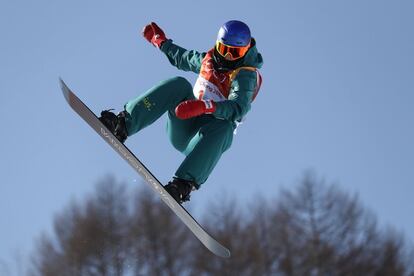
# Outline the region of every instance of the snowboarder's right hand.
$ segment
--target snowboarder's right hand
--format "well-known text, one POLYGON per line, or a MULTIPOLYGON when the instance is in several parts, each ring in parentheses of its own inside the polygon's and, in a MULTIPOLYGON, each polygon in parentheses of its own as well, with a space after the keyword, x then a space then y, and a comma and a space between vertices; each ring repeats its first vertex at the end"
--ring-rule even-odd
POLYGON ((167 39, 164 32, 156 23, 152 22, 151 23, 145 26, 142 31, 142 34, 146 40, 155 46, 155 47, 160 48, 163 42, 165 42, 167 39))

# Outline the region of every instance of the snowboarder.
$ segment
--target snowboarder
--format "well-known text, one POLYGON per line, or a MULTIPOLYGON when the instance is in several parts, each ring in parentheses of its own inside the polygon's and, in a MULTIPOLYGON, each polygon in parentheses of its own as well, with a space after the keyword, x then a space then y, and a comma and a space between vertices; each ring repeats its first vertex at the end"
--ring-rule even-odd
POLYGON ((162 51, 167 57, 171 64, 182 70, 196 72, 199 76, 194 87, 183 77, 174 77, 161 82, 136 98, 126 103, 123 111, 116 115, 109 110, 102 111, 99 120, 123 143, 129 137, 154 122, 164 114, 168 114, 167 130, 170 141, 174 147, 185 155, 185 159, 181 164, 170 182, 164 186, 167 191, 177 202, 182 203, 189 200, 191 191, 199 188, 206 180, 218 162, 221 156, 232 144, 233 132, 251 107, 251 103, 256 96, 261 84, 261 77, 258 70, 263 62, 261 54, 257 50, 255 41, 251 36, 249 28, 246 24, 240 21, 233 20, 227 22, 220 28, 215 47, 205 53, 185 49, 173 43, 159 26, 153 22, 144 27, 142 34, 146 40, 162 51))

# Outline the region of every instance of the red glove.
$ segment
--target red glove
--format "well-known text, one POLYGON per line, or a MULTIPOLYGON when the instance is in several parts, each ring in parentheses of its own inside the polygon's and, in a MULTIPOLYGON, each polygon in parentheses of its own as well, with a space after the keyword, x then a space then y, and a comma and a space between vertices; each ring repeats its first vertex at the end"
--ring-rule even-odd
POLYGON ((142 34, 146 40, 154 45, 155 47, 160 48, 163 42, 165 42, 167 39, 164 32, 156 23, 152 22, 151 23, 145 26, 142 31, 142 34))
POLYGON ((188 100, 181 103, 176 107, 175 112, 177 117, 181 119, 187 119, 205 114, 210 114, 216 111, 216 103, 210 100, 204 101, 206 100, 188 100))

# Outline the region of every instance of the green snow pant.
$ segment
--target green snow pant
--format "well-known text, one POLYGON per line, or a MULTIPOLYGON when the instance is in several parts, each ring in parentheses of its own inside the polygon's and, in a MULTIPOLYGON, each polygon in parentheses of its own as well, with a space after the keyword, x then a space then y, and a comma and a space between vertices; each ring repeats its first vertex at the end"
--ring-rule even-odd
POLYGON ((154 122, 165 113, 168 113, 167 131, 171 142, 174 147, 185 155, 185 158, 174 175, 179 178, 194 181, 197 189, 205 182, 219 160, 221 156, 231 145, 233 137, 234 125, 232 122, 215 118, 213 115, 204 115, 184 120, 177 118, 175 114, 175 109, 178 104, 186 100, 195 99, 192 89, 192 85, 183 77, 176 77, 163 81, 150 89, 145 93, 130 101, 125 106, 125 110, 130 114, 126 118, 126 124, 129 137, 154 122))

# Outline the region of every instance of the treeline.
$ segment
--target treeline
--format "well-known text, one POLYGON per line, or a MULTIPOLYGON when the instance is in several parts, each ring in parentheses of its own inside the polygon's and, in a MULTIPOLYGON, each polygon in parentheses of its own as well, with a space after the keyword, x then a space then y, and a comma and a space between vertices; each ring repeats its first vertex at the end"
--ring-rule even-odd
POLYGON ((201 223, 211 234, 232 251, 231 259, 223 259, 212 255, 152 192, 142 187, 132 193, 122 184, 109 177, 97 184, 95 193, 81 202, 73 202, 54 218, 54 235, 44 235, 38 240, 29 275, 53 276, 58 275, 246 275, 384 275, 414 275, 413 248, 399 233, 389 228, 380 227, 374 214, 363 207, 357 196, 348 194, 334 185, 326 185, 309 172, 296 187, 276 193, 274 199, 252 198, 253 202, 240 204, 234 200, 218 202, 207 209, 201 223))

